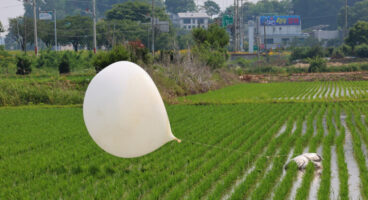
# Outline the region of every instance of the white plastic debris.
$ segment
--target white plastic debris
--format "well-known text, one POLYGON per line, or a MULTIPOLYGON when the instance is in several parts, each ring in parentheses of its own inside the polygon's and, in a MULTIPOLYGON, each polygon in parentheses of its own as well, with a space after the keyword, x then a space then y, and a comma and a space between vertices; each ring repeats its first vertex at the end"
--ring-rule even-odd
POLYGON ((317 169, 322 168, 322 157, 316 153, 304 153, 304 154, 294 157, 289 163, 292 161, 294 161, 297 165, 300 170, 301 170, 305 169, 309 162, 312 162, 315 166, 317 169))
POLYGON ((84 120, 89 133, 98 146, 110 154, 120 157, 129 158, 142 156, 155 150, 171 140, 176 140, 180 142, 172 133, 167 113, 162 99, 156 86, 148 74, 140 67, 132 62, 122 61, 110 65, 98 73, 91 81, 86 92, 83 105, 83 110, 84 120))

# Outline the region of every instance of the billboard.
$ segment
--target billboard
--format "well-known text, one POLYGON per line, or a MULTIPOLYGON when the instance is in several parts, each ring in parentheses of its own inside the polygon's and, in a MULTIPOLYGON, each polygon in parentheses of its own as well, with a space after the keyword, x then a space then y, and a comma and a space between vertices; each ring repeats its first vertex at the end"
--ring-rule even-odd
POLYGON ((301 23, 300 16, 292 15, 294 16, 260 16, 260 25, 272 26, 289 25, 300 25, 301 23))
POLYGON ((39 19, 42 20, 52 20, 53 16, 52 18, 53 15, 53 12, 51 11, 41 11, 39 14, 39 19))

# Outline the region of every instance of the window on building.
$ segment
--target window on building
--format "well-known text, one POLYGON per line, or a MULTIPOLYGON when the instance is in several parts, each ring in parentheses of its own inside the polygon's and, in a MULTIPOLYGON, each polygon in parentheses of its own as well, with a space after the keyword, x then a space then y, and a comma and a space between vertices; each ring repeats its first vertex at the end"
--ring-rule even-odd
POLYGON ((204 24, 204 19, 198 19, 198 24, 204 24))
POLYGON ((276 29, 277 28, 273 27, 273 33, 275 33, 276 29))
POLYGON ((192 24, 195 24, 195 19, 190 20, 192 21, 192 24))
POLYGON ((279 27, 280 32, 282 29, 282 27, 279 27))
POLYGON ((191 23, 191 19, 184 19, 183 22, 185 24, 190 24, 191 23))
POLYGON ((191 29, 191 25, 190 26, 189 24, 188 29, 191 29))
POLYGON ((282 42, 285 44, 286 44, 291 40, 288 38, 282 38, 282 42))
POLYGON ((273 44, 274 42, 274 40, 272 39, 266 39, 266 44, 273 44))
POLYGON ((187 29, 187 26, 185 25, 182 27, 185 29, 187 29))

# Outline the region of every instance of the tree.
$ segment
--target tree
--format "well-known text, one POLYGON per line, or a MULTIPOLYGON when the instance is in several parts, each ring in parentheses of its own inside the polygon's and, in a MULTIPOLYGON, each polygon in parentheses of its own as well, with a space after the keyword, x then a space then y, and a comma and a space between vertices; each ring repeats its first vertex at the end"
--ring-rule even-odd
POLYGON ((195 41, 195 45, 193 49, 193 55, 198 57, 200 61, 202 61, 205 65, 209 66, 214 69, 222 67, 228 58, 226 47, 229 42, 229 37, 227 33, 224 29, 220 27, 216 24, 212 24, 207 30, 200 28, 193 29, 192 33, 194 41, 195 41))
POLYGON ((69 16, 59 22, 58 33, 58 41, 62 44, 66 45, 68 44, 72 44, 75 51, 78 51, 79 46, 86 46, 91 47, 92 36, 92 20, 90 17, 82 16, 69 16))
POLYGON ((38 34, 39 39, 40 39, 44 42, 47 47, 51 47, 55 44, 55 40, 54 23, 53 21, 39 20, 37 24, 38 26, 38 34))
POLYGON ((140 2, 134 2, 130 1, 132 2, 127 2, 119 4, 115 4, 112 9, 108 10, 106 13, 106 19, 109 20, 130 20, 134 21, 149 22, 150 20, 149 16, 150 18, 151 9, 149 4, 148 3, 140 2))
POLYGON ((0 33, 5 32, 5 28, 4 30, 2 23, 0 21, 0 33))
POLYGON ((29 18, 17 17, 18 18, 13 18, 9 19, 9 30, 8 28, 9 33, 5 36, 11 40, 16 41, 23 51, 26 49, 26 43, 28 43, 33 44, 34 40, 33 39, 33 32, 34 34, 33 27, 33 20, 29 18))
MULTIPOLYGON (((351 7, 348 8, 348 27, 352 27, 356 22, 361 21, 368 21, 368 11, 367 13, 368 7, 368 0, 366 0, 358 2, 351 7)), ((340 27, 344 27, 345 25, 345 8, 341 8, 338 18, 338 23, 340 27)))
POLYGON ((323 24, 324 25, 329 25, 329 29, 337 29, 337 17, 340 10, 344 5, 345 0, 292 0, 294 13, 301 16, 302 20, 302 24, 303 28, 306 28, 314 26, 323 24))
POLYGON ((216 24, 213 24, 209 26, 208 30, 202 29, 204 28, 199 28, 193 29, 192 33, 194 40, 197 45, 202 45, 200 44, 208 43, 213 48, 217 49, 221 48, 225 48, 228 45, 229 41, 229 37, 225 29, 222 28, 216 24))
POLYGON ((165 3, 167 11, 171 12, 172 13, 176 14, 180 12, 196 11, 196 5, 194 1, 195 0, 166 0, 165 3))
POLYGON ((349 30, 349 34, 345 41, 347 44, 354 48, 357 45, 364 44, 368 44, 368 22, 363 21, 359 21, 349 30))
MULTIPOLYGON (((68 16, 80 15, 85 16, 90 16, 91 18, 92 12, 92 1, 90 0, 37 0, 37 6, 42 10, 50 10, 57 9, 57 19, 62 19, 68 16)), ((96 0, 96 14, 97 18, 103 18, 107 10, 111 9, 113 5, 130 1, 134 0, 96 0)), ((29 17, 33 17, 33 8, 31 3, 24 3, 25 11, 25 16, 29 17)), ((155 0, 155 6, 163 8, 164 6, 163 0, 155 0)), ((142 2, 151 3, 151 0, 139 0, 142 2)))
MULTIPOLYGON (((134 1, 115 5, 111 10, 106 12, 106 20, 100 20, 97 25, 98 36, 97 36, 98 44, 110 48, 115 44, 122 44, 126 41, 141 41, 146 47, 150 47, 150 40, 152 35, 150 19, 151 15, 151 5, 146 2, 140 2, 134 1)), ((161 33, 158 28, 155 28, 155 44, 157 49, 171 49, 175 33, 171 26, 170 33, 161 33)), ((163 7, 155 7, 155 18, 157 18, 161 21, 169 21, 168 15, 163 7)))
POLYGON ((220 9, 219 5, 215 2, 211 0, 209 0, 205 2, 204 5, 204 9, 205 9, 207 14, 212 18, 213 15, 216 15, 220 13, 220 9))

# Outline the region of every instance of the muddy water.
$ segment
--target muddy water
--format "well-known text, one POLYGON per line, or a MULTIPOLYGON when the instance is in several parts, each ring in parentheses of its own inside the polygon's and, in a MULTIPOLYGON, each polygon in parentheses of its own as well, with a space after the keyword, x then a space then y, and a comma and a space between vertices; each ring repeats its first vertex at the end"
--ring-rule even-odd
POLYGON ((322 90, 320 93, 318 98, 320 98, 321 99, 323 94, 326 89, 324 86, 322 90))
POLYGON ((346 122, 346 117, 347 116, 343 115, 339 118, 341 119, 341 123, 345 128, 345 140, 344 147, 345 157, 347 165, 349 177, 348 181, 349 189, 349 198, 352 199, 361 199, 360 190, 360 174, 359 170, 358 165, 354 157, 353 150, 353 146, 352 137, 350 131, 347 127, 346 122))
POLYGON ((331 153, 331 182, 330 195, 330 199, 335 200, 337 200, 339 196, 339 185, 338 168, 337 157, 336 150, 336 146, 332 146, 331 153))
MULTIPOLYGON (((321 179, 320 175, 323 169, 316 169, 313 180, 311 184, 311 186, 308 199, 311 200, 317 199, 317 195, 320 184, 321 179)), ((322 155, 322 145, 320 145, 317 150, 317 153, 320 155, 322 155)))
POLYGON ((328 135, 327 118, 326 120, 326 117, 328 116, 324 115, 322 122, 323 127, 324 131, 324 134, 325 136, 328 135))
POLYGON ((303 123, 302 128, 302 135, 304 135, 306 133, 307 129, 307 123, 306 119, 303 123))
POLYGON ((322 89, 322 87, 320 87, 315 93, 313 97, 313 99, 316 99, 318 94, 322 89))
POLYGON ((314 131, 313 135, 314 137, 317 133, 317 123, 316 125, 317 121, 318 120, 314 119, 313 124, 314 131))
POLYGON ((304 171, 298 171, 297 175, 297 179, 295 183, 293 185, 291 190, 290 197, 289 199, 292 200, 294 200, 296 196, 297 192, 297 190, 301 185, 303 179, 304 173, 304 171))
POLYGON ((284 133, 287 127, 287 123, 285 123, 281 128, 278 133, 277 133, 275 137, 279 137, 282 133, 284 133))
POLYGON ((297 126, 296 122, 294 122, 292 130, 292 134, 294 134, 297 127, 297 126))
POLYGON ((328 86, 327 91, 324 96, 326 98, 328 98, 330 91, 330 86, 329 88, 328 86))
POLYGON ((236 181, 236 182, 232 187, 230 191, 223 196, 222 196, 221 200, 226 200, 230 198, 233 193, 234 193, 235 189, 236 188, 243 182, 244 182, 247 176, 255 169, 255 165, 254 165, 251 167, 244 173, 243 177, 242 177, 236 181))
POLYGON ((335 93, 335 87, 332 86, 331 92, 329 96, 331 98, 333 98, 335 93))
MULTIPOLYGON (((304 174, 304 171, 298 171, 297 178, 291 189, 290 198, 288 199, 293 200, 294 200, 296 196, 297 190, 300 186, 301 185, 304 174)), ((307 153, 309 151, 309 147, 305 147, 303 151, 303 153, 307 153)))
POLYGON ((335 96, 338 97, 340 96, 340 91, 339 87, 336 87, 336 92, 335 96))
POLYGON ((290 161, 294 152, 294 149, 293 149, 289 152, 287 160, 283 168, 283 171, 281 176, 277 184, 274 188, 271 194, 271 198, 269 199, 273 199, 274 197, 275 188, 277 188, 281 182, 282 182, 284 177, 285 177, 287 171, 285 169, 285 165, 287 165, 290 161))

